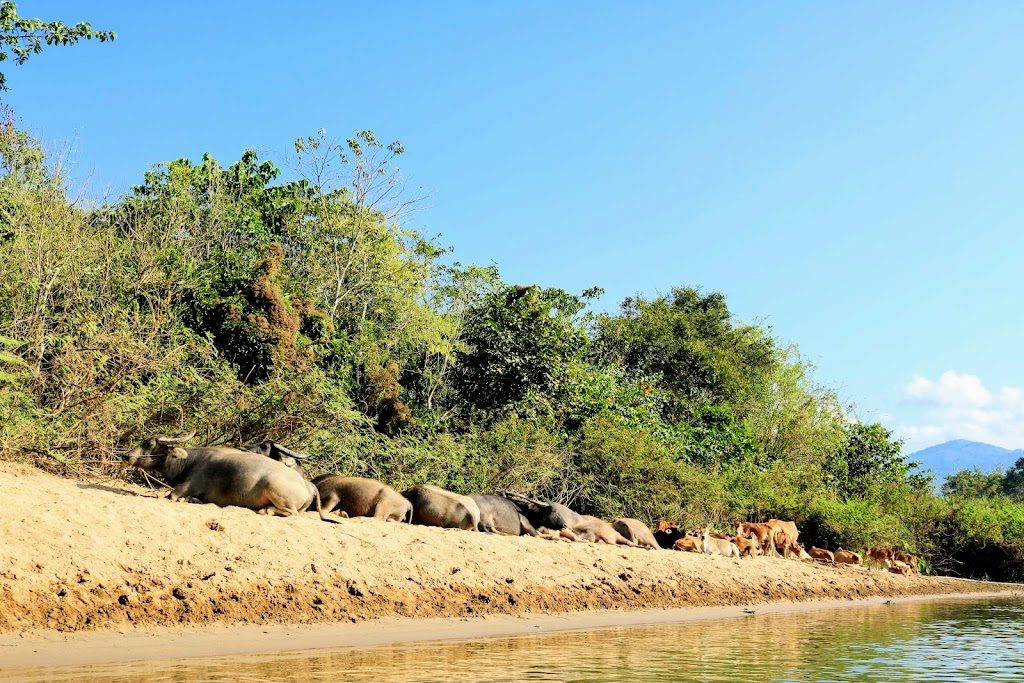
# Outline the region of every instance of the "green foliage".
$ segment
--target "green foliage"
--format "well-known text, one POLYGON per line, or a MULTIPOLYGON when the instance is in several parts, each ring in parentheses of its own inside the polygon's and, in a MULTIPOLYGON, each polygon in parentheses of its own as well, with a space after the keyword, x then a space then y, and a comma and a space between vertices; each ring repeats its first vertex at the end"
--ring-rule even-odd
POLYGON ((990 498, 960 498, 950 504, 948 513, 941 521, 935 535, 939 546, 932 560, 938 570, 975 578, 1018 582, 1024 580, 1024 506, 1002 496, 990 498))
POLYGON ((337 144, 322 132, 299 141, 291 179, 250 150, 232 165, 182 159, 152 168, 137 187, 109 207, 82 207, 67 199, 67 180, 9 115, 0 125, 0 458, 28 460, 62 473, 120 473, 116 454, 152 434, 197 430, 196 443, 234 445, 270 438, 311 453, 311 473, 334 472, 379 478, 400 489, 427 481, 464 493, 510 489, 610 518, 670 519, 689 527, 775 517, 797 521, 804 542, 862 550, 865 545, 892 544, 920 554, 938 571, 997 577, 1021 575, 1024 507, 1013 502, 1024 465, 1021 461, 999 483, 996 476, 962 472, 948 482, 947 497, 933 495, 929 480, 916 476, 887 428, 855 422, 833 392, 818 385, 795 347, 781 347, 763 328, 734 321, 722 296, 679 287, 669 296, 627 299, 620 314, 591 315, 586 306, 598 289, 575 295, 559 289, 504 284, 496 267, 449 262, 448 250, 405 224, 402 211, 410 205, 394 162, 405 151, 399 143, 383 145, 367 130, 337 144))
POLYGON ((1020 458, 1008 469, 1003 478, 1001 486, 1004 493, 1013 500, 1019 503, 1024 503, 1024 458, 1020 458))
POLYGON ((456 391, 468 405, 471 415, 498 415, 511 406, 519 404, 520 409, 535 413, 560 414, 559 408, 570 392, 570 366, 581 361, 588 340, 576 317, 583 311, 586 299, 598 295, 594 290, 578 297, 559 289, 530 286, 510 286, 495 289, 484 296, 482 301, 467 312, 464 337, 465 348, 457 353, 457 369, 454 381, 456 391))
POLYGON ((666 420, 673 422, 683 418, 689 406, 710 403, 742 403, 745 397, 765 380, 777 363, 774 343, 760 327, 734 323, 723 295, 716 293, 703 295, 697 289, 677 287, 672 290, 671 297, 661 296, 649 300, 639 296, 627 298, 622 304, 620 316, 601 315, 596 320, 596 352, 605 359, 618 362, 634 377, 661 377, 660 384, 675 396, 674 404, 666 407, 666 420))
POLYGON ((947 476, 942 486, 943 495, 977 498, 983 497, 990 498, 1003 494, 1005 477, 999 470, 988 473, 984 473, 977 466, 972 470, 964 470, 947 476))
MULTIPOLYGON (((869 425, 857 422, 847 426, 847 440, 844 447, 832 454, 825 464, 825 474, 831 486, 843 499, 862 497, 872 485, 892 485, 901 484, 908 481, 909 472, 919 463, 907 462, 902 453, 902 440, 893 440, 891 431, 877 423, 869 425)), ((918 476, 909 482, 918 489, 929 486, 932 480, 918 476)))
MULTIPOLYGON (((19 65, 25 63, 31 55, 40 53, 44 45, 71 45, 82 39, 90 40, 95 38, 100 42, 113 41, 116 37, 113 31, 94 31, 89 23, 82 22, 70 27, 58 21, 48 22, 37 19, 28 19, 18 16, 16 2, 5 1, 0 4, 0 62, 12 59, 19 65)), ((4 74, 0 71, 0 91, 8 90, 4 74)))

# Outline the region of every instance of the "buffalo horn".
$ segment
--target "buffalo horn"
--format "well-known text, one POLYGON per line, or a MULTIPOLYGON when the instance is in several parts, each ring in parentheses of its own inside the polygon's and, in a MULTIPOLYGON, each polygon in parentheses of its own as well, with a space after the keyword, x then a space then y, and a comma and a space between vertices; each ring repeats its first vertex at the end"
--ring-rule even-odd
POLYGON ((299 460, 308 458, 310 456, 308 454, 296 452, 275 442, 273 445, 282 453, 288 456, 299 460))
POLYGON ((497 494, 509 500, 539 506, 545 504, 517 493, 509 491, 502 491, 497 494))
POLYGON ((194 430, 186 435, 180 435, 176 437, 166 436, 160 436, 156 437, 157 442, 162 445, 171 445, 187 441, 194 437, 197 432, 194 430))

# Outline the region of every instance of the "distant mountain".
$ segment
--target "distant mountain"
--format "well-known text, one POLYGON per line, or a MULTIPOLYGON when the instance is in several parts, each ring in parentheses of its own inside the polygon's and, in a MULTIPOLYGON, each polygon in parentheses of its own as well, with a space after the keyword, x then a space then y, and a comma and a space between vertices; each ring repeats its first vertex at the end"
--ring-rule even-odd
POLYGON ((1015 464, 1018 459, 1024 457, 1024 449, 1010 450, 989 444, 960 439, 950 441, 923 449, 909 455, 908 460, 921 462, 920 470, 931 469, 936 478, 936 485, 941 486, 947 475, 966 469, 972 469, 976 466, 986 473, 998 468, 1004 471, 1015 464))

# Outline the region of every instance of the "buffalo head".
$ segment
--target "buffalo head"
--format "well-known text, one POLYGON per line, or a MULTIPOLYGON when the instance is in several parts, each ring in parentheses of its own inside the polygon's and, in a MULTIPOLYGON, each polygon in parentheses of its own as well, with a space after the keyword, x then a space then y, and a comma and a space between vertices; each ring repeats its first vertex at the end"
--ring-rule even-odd
POLYGON ((130 466, 138 467, 145 470, 159 469, 167 457, 182 458, 188 457, 188 452, 176 445, 195 437, 195 431, 188 434, 175 437, 167 436, 156 436, 148 439, 131 451, 123 455, 123 460, 130 466))
POLYGON ((272 459, 277 460, 291 469, 304 476, 304 471, 301 461, 307 458, 308 454, 299 453, 270 440, 263 441, 246 446, 243 450, 259 454, 272 459))

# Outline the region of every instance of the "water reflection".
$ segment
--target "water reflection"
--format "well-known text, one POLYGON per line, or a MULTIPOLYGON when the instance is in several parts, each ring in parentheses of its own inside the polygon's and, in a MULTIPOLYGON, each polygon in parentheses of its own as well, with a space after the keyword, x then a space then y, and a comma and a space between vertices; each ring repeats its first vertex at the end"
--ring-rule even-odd
POLYGON ((216 682, 283 681, 302 683, 402 681, 408 683, 463 681, 515 682, 522 681, 570 681, 576 683, 698 681, 1020 681, 1024 664, 1024 602, 1017 597, 971 601, 960 600, 910 603, 787 614, 760 614, 745 618, 441 642, 310 651, 266 655, 85 666, 51 669, 0 670, 0 681, 82 681, 88 683, 216 682))

